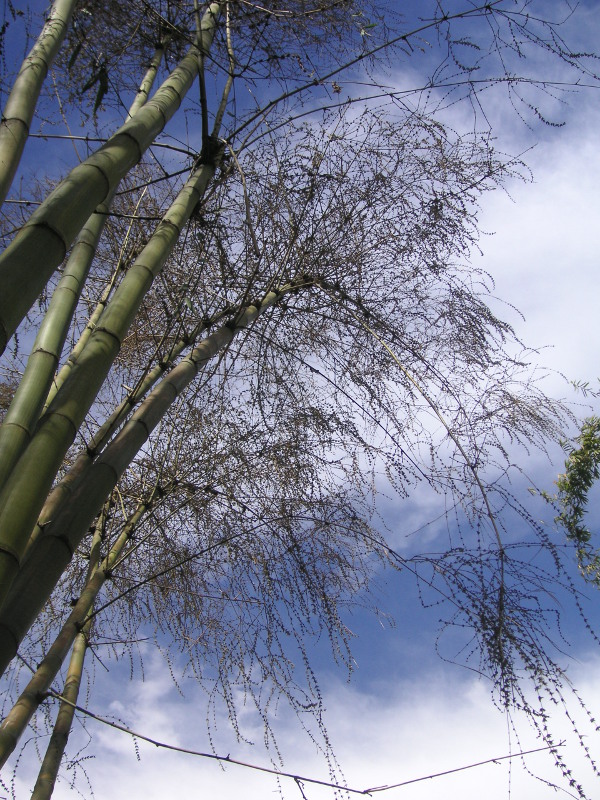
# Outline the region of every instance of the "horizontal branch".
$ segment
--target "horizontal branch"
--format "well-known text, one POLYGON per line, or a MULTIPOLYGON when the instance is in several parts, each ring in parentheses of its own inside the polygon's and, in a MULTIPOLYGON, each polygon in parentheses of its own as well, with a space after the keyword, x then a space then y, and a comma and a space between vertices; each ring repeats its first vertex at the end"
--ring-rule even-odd
POLYGON ((548 750, 553 751, 564 746, 565 742, 492 758, 471 764, 397 783, 362 789, 354 788, 333 782, 326 781, 247 762, 233 758, 229 755, 223 756, 217 754, 194 750, 163 742, 96 714, 85 707, 70 703, 65 697, 50 690, 49 695, 56 699, 73 706, 76 710, 88 717, 129 735, 135 738, 153 745, 158 748, 235 765, 303 783, 308 783, 355 794, 368 795, 389 790, 414 783, 420 782, 471 769, 488 764, 525 756, 548 750))

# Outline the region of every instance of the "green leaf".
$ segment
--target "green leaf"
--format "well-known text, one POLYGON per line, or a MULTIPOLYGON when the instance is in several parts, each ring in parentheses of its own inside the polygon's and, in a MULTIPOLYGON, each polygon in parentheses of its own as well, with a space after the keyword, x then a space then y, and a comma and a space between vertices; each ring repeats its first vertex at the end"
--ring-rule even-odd
POLYGON ((79 41, 72 53, 68 63, 68 71, 71 71, 81 51, 83 45, 83 41, 79 41))
POLYGON ((98 74, 99 87, 96 96, 94 107, 94 113, 95 115, 101 104, 103 99, 107 92, 109 87, 108 74, 105 67, 102 65, 98 74))

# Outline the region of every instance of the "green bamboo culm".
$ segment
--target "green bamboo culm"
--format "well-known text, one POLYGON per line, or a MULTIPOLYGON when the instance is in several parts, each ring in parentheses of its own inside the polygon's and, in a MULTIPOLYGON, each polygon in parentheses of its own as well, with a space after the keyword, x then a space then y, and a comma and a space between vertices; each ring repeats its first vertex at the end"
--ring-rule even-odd
POLYGON ((220 2, 213 2, 203 15, 199 40, 192 47, 149 101, 100 148, 86 160, 74 168, 34 213, 0 257, 0 355, 4 350, 7 343, 57 267, 61 264, 69 248, 91 214, 109 195, 116 185, 139 160, 177 110, 198 73, 200 54, 209 52, 212 43, 220 10, 220 2))
MULTIPOLYGON (((88 220, 78 237, 65 266, 64 272, 52 296, 48 309, 40 326, 22 378, 0 429, 0 490, 32 436, 48 394, 81 292, 92 264, 116 188, 105 202, 100 205, 88 220)), ((133 117, 144 104, 154 81, 164 53, 162 44, 156 51, 128 113, 128 118, 133 117)))
POLYGON ((48 16, 39 37, 23 62, 5 106, 0 124, 0 205, 5 201, 21 158, 31 125, 40 91, 50 66, 62 44, 77 0, 54 0, 48 16))
POLYGON ((72 443, 106 376, 147 291, 170 255, 184 226, 201 199, 215 172, 215 163, 201 165, 184 186, 152 236, 119 286, 70 374, 39 423, 34 435, 12 471, 0 495, 0 604, 4 598, 19 567, 29 539, 65 454, 72 443))
POLYGON ((85 627, 76 637, 72 650, 62 695, 66 702, 62 701, 55 721, 47 748, 31 796, 31 800, 50 800, 53 793, 59 770, 71 730, 75 711, 74 705, 77 703, 83 672, 84 661, 87 650, 87 641, 88 631, 85 627))
POLYGON ((302 287, 305 283, 300 280, 271 291, 260 301, 250 304, 231 324, 227 324, 208 336, 177 366, 158 384, 96 461, 87 471, 70 498, 54 519, 49 522, 15 578, 0 614, 0 674, 2 674, 16 653, 20 643, 44 605, 90 527, 96 515, 124 472, 147 441, 151 433, 174 402, 214 357, 225 350, 240 330, 244 330, 283 296, 302 287))
MULTIPOLYGON (((100 318, 113 292, 118 279, 118 275, 123 269, 123 257, 128 234, 121 244, 121 251, 117 261, 113 267, 113 274, 110 280, 106 283, 93 311, 88 318, 86 325, 66 360, 55 374, 47 394, 45 405, 42 414, 46 412, 60 388, 65 381, 86 345, 100 318)), ((133 211, 132 217, 135 218, 146 191, 146 186, 140 195, 133 211)))
MULTIPOLYGON (((50 800, 70 733, 74 716, 74 706, 77 702, 82 679, 85 658, 93 620, 89 616, 82 626, 73 643, 67 674, 62 693, 63 700, 60 704, 59 709, 30 800, 50 800)), ((99 566, 101 544, 107 517, 107 502, 103 510, 97 519, 91 545, 86 581, 89 582, 99 566)), ((90 612, 94 607, 90 606, 90 612)))
MULTIPOLYGON (((130 540, 143 515, 151 508, 157 496, 154 490, 148 499, 140 503, 123 528, 106 557, 97 569, 90 571, 86 584, 76 604, 47 653, 13 707, 4 719, 0 728, 0 769, 14 750, 33 715, 50 688, 69 652, 85 627, 97 596, 112 568, 130 540)), ((64 751, 67 716, 63 716, 60 730, 40 772, 41 786, 40 791, 46 791, 49 784, 54 782, 62 754, 61 747, 64 751)), ((80 666, 85 649, 85 642, 80 642, 72 666, 71 697, 79 684, 80 666)))

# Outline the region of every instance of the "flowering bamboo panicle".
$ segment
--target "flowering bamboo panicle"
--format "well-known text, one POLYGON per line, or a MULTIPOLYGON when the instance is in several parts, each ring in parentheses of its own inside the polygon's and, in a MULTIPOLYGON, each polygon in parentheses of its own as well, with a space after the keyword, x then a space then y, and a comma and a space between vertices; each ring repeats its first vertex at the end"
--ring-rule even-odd
POLYGON ((0 256, 0 349, 4 349, 1 406, 8 409, 0 433, 0 672, 24 661, 39 664, 0 728, 0 761, 5 762, 40 709, 73 647, 63 705, 34 797, 50 797, 73 717, 87 646, 106 646, 116 657, 135 648, 141 628, 177 673, 180 658, 212 699, 221 696, 236 733, 241 731, 235 702, 241 691, 259 713, 271 742, 270 703, 280 693, 302 719, 311 712, 329 754, 320 689, 311 662, 312 641, 328 640, 335 661, 353 669, 345 608, 366 597, 371 576, 390 564, 451 603, 450 623, 473 632, 468 657, 493 680, 499 703, 524 707, 550 748, 551 738, 540 694, 562 700, 562 672, 548 655, 548 611, 531 596, 532 579, 552 597, 550 573, 530 560, 530 548, 549 554, 562 581, 562 552, 538 526, 519 552, 506 545, 507 513, 532 521, 497 475, 511 475, 517 455, 556 438, 570 417, 563 405, 545 396, 526 364, 514 357, 514 332, 489 308, 490 278, 468 262, 478 243, 478 202, 483 193, 528 175, 521 161, 495 152, 489 132, 472 127, 462 134, 447 123, 446 105, 468 98, 476 107, 498 82, 515 104, 515 57, 543 51, 594 80, 585 52, 565 48, 555 24, 495 2, 432 3, 411 22, 373 0, 312 4, 304 0, 145 3, 143 14, 114 0, 87 0, 76 7, 52 76, 64 124, 94 121, 93 137, 56 137, 102 144, 50 192, 0 256), (381 487, 399 503, 426 486, 455 514, 439 552, 397 554, 378 524, 377 491, 381 487), (409 92, 378 84, 376 75, 419 52, 425 37, 447 48, 414 105, 409 92), (148 69, 124 124, 122 101, 148 69), (532 704, 524 675, 529 676, 541 699, 532 704), (35 343, 22 377, 23 351, 35 339, 35 343))

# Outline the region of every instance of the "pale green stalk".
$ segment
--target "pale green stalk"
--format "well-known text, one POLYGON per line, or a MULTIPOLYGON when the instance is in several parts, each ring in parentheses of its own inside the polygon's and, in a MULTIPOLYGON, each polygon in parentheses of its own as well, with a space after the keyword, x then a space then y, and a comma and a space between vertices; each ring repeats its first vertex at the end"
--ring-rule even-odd
POLYGON ((60 704, 59 710, 37 779, 30 800, 50 800, 57 779, 60 766, 71 730, 80 688, 87 645, 88 629, 91 623, 87 623, 74 641, 62 695, 64 699, 60 704))
MULTIPOLYGON (((71 729, 80 688, 87 645, 93 620, 89 616, 74 640, 65 683, 61 695, 64 699, 61 703, 31 797, 31 800, 49 800, 52 794, 71 729)), ((98 569, 100 550, 106 519, 107 503, 96 523, 90 551, 90 559, 87 572, 86 584, 98 569)))
MULTIPOLYGON (((48 392, 44 408, 45 412, 69 374, 80 353, 84 348, 104 309, 112 292, 128 237, 134 220, 132 220, 121 248, 121 255, 112 279, 104 291, 71 353, 68 359, 54 379, 48 392)), ((170 37, 165 37, 160 47, 156 50, 145 77, 128 112, 127 119, 131 118, 146 102, 154 81, 168 42, 170 37)), ((145 187, 140 195, 136 205, 134 214, 136 213, 148 187, 145 187)), ((106 212, 102 216, 102 230, 106 217, 106 212)), ((118 187, 115 187, 111 196, 111 201, 114 196, 118 187)), ((96 211, 102 213, 105 203, 96 211)))
POLYGON ((227 324, 210 335, 197 347, 159 383, 88 471, 56 518, 50 521, 15 579, 0 615, 0 675, 14 656, 20 643, 46 602, 101 507, 123 473, 131 463, 172 404, 214 357, 228 346, 239 331, 244 330, 285 294, 299 289, 306 283, 299 281, 269 292, 262 301, 251 304, 239 315, 234 323, 227 324))
POLYGON ((0 354, 4 350, 8 341, 56 268, 63 260, 68 249, 92 212, 105 200, 116 185, 139 160, 179 107, 197 74, 199 53, 208 53, 213 39, 221 3, 213 2, 203 16, 200 41, 192 47, 151 99, 98 150, 82 163, 75 167, 40 206, 0 257, 0 354))
POLYGON ((31 534, 55 477, 119 350, 121 344, 148 290, 170 255, 184 226, 202 198, 216 170, 214 164, 201 164, 182 189, 133 265, 128 271, 110 301, 69 377, 40 421, 34 435, 17 463, 0 494, 0 603, 4 597, 17 571, 31 534))
MULTIPOLYGON (((106 201, 99 206, 87 222, 79 236, 67 261, 63 275, 53 295, 46 313, 38 331, 34 345, 23 375, 0 429, 0 490, 32 436, 47 397, 82 289, 94 258, 116 187, 106 201)), ((127 116, 132 117, 144 104, 156 75, 165 49, 161 46, 156 51, 127 116)))
MULTIPOLYGON (((80 354, 84 349, 100 318, 114 289, 119 273, 122 269, 123 259, 127 243, 134 219, 132 219, 125 237, 122 243, 118 260, 111 279, 104 289, 101 296, 87 322, 85 327, 63 366, 55 377, 49 390, 42 414, 46 412, 60 388, 64 383, 70 373, 80 354)), ((135 217, 148 187, 146 186, 141 193, 136 204, 133 216, 135 217)))
POLYGON ((22 155, 41 89, 50 65, 55 57, 64 39, 77 0, 55 0, 51 8, 44 26, 35 44, 23 62, 7 101, 0 123, 0 205, 4 202, 22 155))
POLYGON ((97 596, 111 570, 128 542, 141 518, 151 506, 156 496, 154 491, 148 500, 139 504, 135 512, 129 519, 101 565, 90 576, 76 604, 47 653, 26 687, 0 727, 0 768, 13 751, 37 708, 44 698, 93 608, 97 596))

